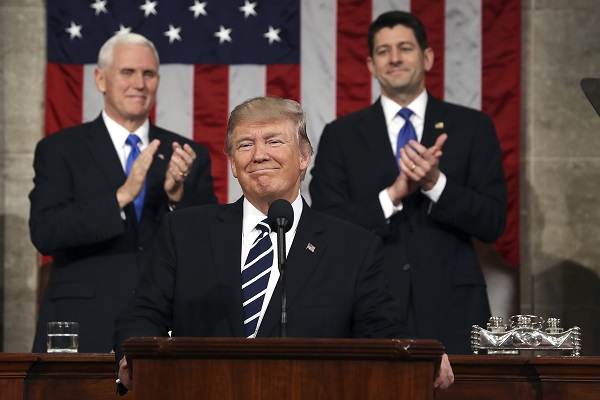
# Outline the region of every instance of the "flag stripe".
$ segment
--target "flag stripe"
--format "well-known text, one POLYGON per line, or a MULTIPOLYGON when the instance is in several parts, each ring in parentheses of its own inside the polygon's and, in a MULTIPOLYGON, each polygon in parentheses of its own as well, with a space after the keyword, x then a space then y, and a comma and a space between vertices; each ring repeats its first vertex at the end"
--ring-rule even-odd
POLYGON ((459 2, 448 2, 446 8, 445 48, 454 50, 445 52, 445 67, 444 71, 445 81, 444 96, 446 101, 460 104, 477 109, 481 109, 481 0, 463 0, 459 2))
POLYGON ((162 101, 157 101, 155 109, 156 117, 155 121, 157 125, 177 133, 189 139, 193 139, 193 120, 194 98, 194 88, 193 84, 194 76, 194 69, 192 65, 180 64, 168 64, 160 67, 160 80, 156 98, 162 101))
POLYGON ((482 110, 492 116, 498 133, 503 154, 503 162, 508 188, 508 204, 507 223, 504 234, 496 244, 497 248, 504 257, 506 261, 513 265, 519 265, 520 259, 519 191, 520 131, 520 59, 521 49, 520 38, 521 24, 519 0, 500 2, 493 0, 482 0, 482 46, 484 50, 482 54, 482 110))
POLYGON ((411 12, 419 18, 425 27, 427 33, 428 45, 434 50, 434 63, 432 68, 426 75, 426 86, 428 91, 436 98, 444 99, 444 79, 445 47, 445 1, 419 0, 411 0, 411 12))
POLYGON ((371 87, 371 76, 366 72, 365 59, 369 52, 365 35, 372 20, 371 1, 339 0, 337 12, 337 74, 336 78, 337 86, 337 117, 342 116, 370 105, 371 87))
POLYGON ((48 62, 47 66, 46 75, 46 86, 45 133, 50 134, 55 132, 60 129, 67 127, 76 125, 81 123, 83 95, 82 93, 83 69, 82 65, 72 64, 61 64, 48 62))
POLYGON ((215 193, 220 203, 228 203, 227 195, 228 191, 227 185, 228 167, 227 158, 223 151, 224 147, 227 121, 229 108, 228 102, 229 82, 229 66, 208 64, 194 66, 194 140, 203 144, 207 147, 211 155, 211 173, 214 178, 214 185, 215 193))

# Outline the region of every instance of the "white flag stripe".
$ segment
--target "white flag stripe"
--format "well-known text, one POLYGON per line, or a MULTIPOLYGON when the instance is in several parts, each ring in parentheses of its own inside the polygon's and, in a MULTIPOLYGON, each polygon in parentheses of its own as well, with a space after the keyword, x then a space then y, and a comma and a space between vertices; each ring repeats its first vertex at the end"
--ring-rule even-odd
POLYGON ((83 66, 83 83, 82 94, 83 98, 82 103, 82 121, 85 122, 91 121, 97 118, 104 107, 104 100, 103 96, 96 87, 94 77, 94 71, 96 68, 96 64, 87 64, 83 66))
POLYGON ((446 1, 445 35, 444 96, 446 101, 460 104, 481 110, 481 56, 482 52, 481 37, 481 23, 482 17, 481 0, 462 0, 458 1, 446 1))
POLYGON ((194 69, 194 65, 174 64, 165 64, 160 67, 160 81, 157 93, 156 110, 156 125, 168 130, 175 132, 189 139, 193 139, 193 124, 194 88, 193 83, 194 69))
MULTIPOLYGON (((336 26, 337 0, 301 0, 301 70, 300 74, 301 78, 300 101, 307 114, 307 133, 315 151, 324 125, 336 118, 336 26)), ((310 204, 308 185, 310 173, 306 173, 307 179, 302 182, 301 192, 310 204)), ((314 159, 314 155, 308 168, 310 172, 314 159)))

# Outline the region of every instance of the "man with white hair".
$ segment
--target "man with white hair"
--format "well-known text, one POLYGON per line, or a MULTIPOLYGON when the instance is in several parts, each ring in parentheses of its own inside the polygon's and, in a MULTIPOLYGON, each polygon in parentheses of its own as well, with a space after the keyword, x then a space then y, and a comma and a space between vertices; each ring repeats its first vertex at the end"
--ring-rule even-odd
POLYGON ((149 114, 154 103, 159 82, 159 58, 153 43, 139 34, 127 33, 113 36, 100 49, 95 76, 96 87, 104 95, 104 110, 94 121, 62 130, 41 140, 36 149, 34 163, 34 188, 30 194, 30 231, 32 242, 41 253, 53 256, 53 265, 40 312, 33 352, 46 351, 46 326, 48 321, 74 321, 79 323, 79 352, 111 352, 115 316, 126 305, 146 267, 153 240, 163 216, 168 212, 193 205, 216 203, 210 171, 210 159, 206 148, 183 137, 155 126, 149 121, 149 114))

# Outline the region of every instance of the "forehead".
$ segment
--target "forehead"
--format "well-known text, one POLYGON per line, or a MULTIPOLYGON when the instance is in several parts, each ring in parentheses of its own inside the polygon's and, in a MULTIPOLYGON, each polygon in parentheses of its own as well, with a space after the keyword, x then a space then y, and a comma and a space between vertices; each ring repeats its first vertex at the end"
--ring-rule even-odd
POLYGON ((379 30, 374 36, 374 47, 396 44, 400 42, 407 42, 417 44, 417 41, 414 33, 412 29, 403 25, 398 24, 391 28, 385 27, 379 30))

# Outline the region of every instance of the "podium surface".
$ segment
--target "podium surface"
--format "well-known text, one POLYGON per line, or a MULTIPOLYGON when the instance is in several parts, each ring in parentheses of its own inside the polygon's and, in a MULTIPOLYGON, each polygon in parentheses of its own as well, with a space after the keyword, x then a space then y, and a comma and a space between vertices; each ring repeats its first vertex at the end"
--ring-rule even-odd
POLYGON ((318 399, 345 400, 382 399, 433 399, 433 383, 443 352, 443 347, 439 342, 430 340, 364 339, 315 339, 173 338, 132 338, 123 343, 122 347, 133 369, 135 398, 148 400, 164 398, 237 400, 270 399, 308 400, 318 399))

